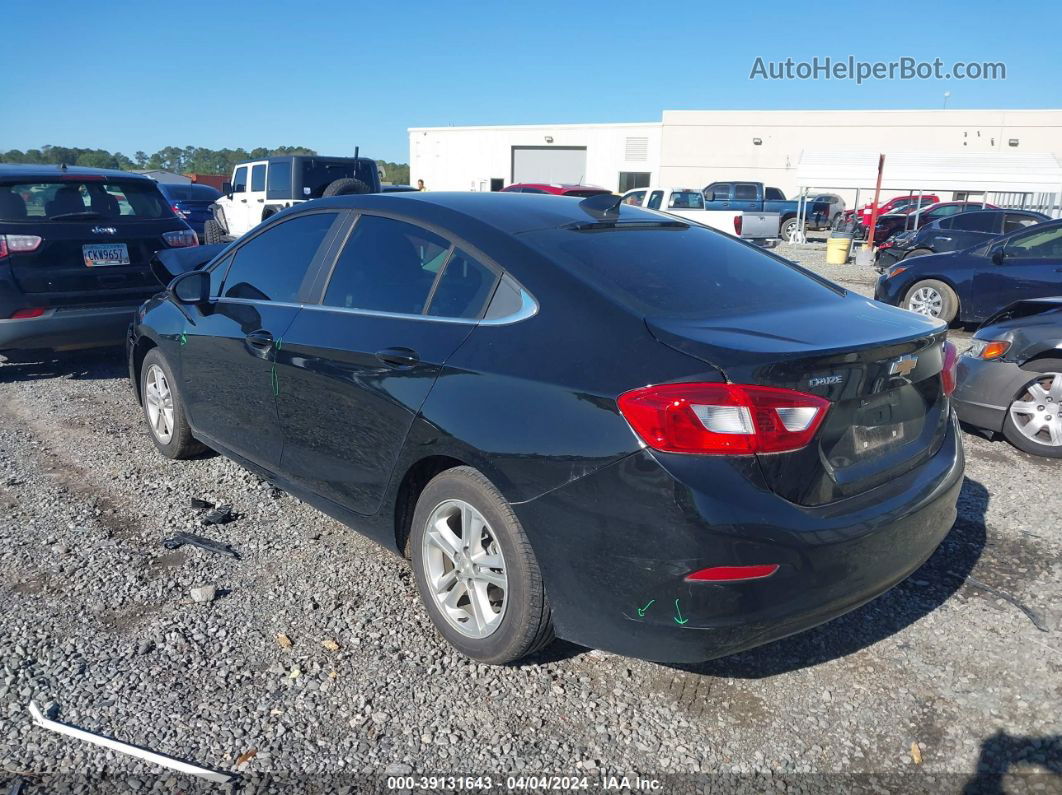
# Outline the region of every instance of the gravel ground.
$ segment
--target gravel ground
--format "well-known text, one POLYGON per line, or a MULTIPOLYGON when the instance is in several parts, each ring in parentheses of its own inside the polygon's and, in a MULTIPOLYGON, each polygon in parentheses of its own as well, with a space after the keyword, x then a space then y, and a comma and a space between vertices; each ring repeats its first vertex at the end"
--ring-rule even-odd
MULTIPOLYGON (((933 558, 909 580, 860 610, 801 635, 709 664, 670 668, 559 643, 520 667, 496 668, 472 664, 444 646, 419 606, 407 564, 219 456, 174 464, 155 453, 126 382, 120 351, 102 351, 0 365, 0 787, 23 774, 28 791, 190 791, 195 781, 31 725, 26 705, 56 703, 61 720, 215 768, 241 773, 244 791, 363 791, 383 788, 388 773, 491 775, 497 789, 509 774, 584 774, 593 790, 605 773, 660 778, 660 790, 953 791, 1062 791, 1062 603, 1060 466, 967 433, 968 470, 956 526, 933 558), (179 529, 199 532, 234 544, 239 561, 188 547, 168 552, 159 542, 179 529), (223 527, 202 528, 190 496, 232 505, 239 517, 223 527), (216 586, 214 602, 193 602, 192 588, 216 586)), ((829 268, 812 247, 784 246, 780 251, 862 293, 872 293, 873 279, 852 266, 829 268)))

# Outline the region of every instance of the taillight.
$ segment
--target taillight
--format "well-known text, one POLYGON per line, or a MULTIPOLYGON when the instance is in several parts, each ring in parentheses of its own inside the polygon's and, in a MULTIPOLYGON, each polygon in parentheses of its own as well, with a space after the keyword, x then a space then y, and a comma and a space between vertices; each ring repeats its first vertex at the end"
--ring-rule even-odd
POLYGON ((187 247, 200 245, 196 233, 190 229, 166 232, 162 236, 167 245, 171 247, 187 247))
POLYGON ((781 388, 759 386, 709 383, 680 383, 644 387, 622 394, 617 400, 620 411, 635 432, 649 447, 664 452, 703 454, 746 454, 784 452, 802 448, 810 442, 824 419, 830 403, 821 397, 781 388))
POLYGON ((741 235, 742 227, 742 216, 740 215, 735 216, 733 221, 736 235, 739 236, 741 235))
POLYGON ((172 211, 179 217, 183 219, 186 218, 186 214, 174 203, 171 207, 172 211))
POLYGON ((11 319, 28 319, 40 317, 47 311, 43 308, 29 308, 27 309, 23 309, 17 310, 11 315, 11 319))
POLYGON ((943 364, 941 372, 941 381, 944 394, 949 396, 954 393, 956 386, 957 351, 955 345, 948 341, 943 342, 943 364))
POLYGON ((42 237, 35 235, 0 235, 0 258, 6 257, 11 254, 22 253, 28 253, 36 250, 40 245, 42 241, 42 237))

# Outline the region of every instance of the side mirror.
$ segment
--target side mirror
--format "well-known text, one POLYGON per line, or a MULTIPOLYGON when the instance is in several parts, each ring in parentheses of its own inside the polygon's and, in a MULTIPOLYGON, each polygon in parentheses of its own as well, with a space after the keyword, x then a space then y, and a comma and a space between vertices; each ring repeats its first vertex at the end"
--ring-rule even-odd
POLYGON ((182 305, 202 305, 208 303, 210 296, 210 273, 200 270, 196 270, 181 274, 174 279, 166 289, 175 302, 182 305))
POLYGON ((707 203, 715 200, 715 195, 714 191, 704 191, 704 199, 707 203))
POLYGON ((227 181, 223 183, 222 190, 223 194, 231 196, 233 192, 233 186, 231 182, 227 181))
POLYGON ((997 265, 1001 265, 1005 259, 1004 246, 998 246, 991 251, 991 260, 997 265))

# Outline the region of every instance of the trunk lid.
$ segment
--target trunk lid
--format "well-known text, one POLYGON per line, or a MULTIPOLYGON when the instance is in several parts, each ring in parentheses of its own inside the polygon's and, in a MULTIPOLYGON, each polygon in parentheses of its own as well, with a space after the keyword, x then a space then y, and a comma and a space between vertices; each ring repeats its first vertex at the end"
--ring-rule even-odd
POLYGON ((731 382, 782 387, 827 398, 832 405, 812 444, 798 451, 757 456, 766 481, 777 494, 800 505, 820 505, 864 492, 916 467, 939 450, 948 426, 948 402, 941 383, 945 326, 935 321, 851 295, 840 301, 705 319, 647 317, 648 328, 659 341, 719 368, 731 382))

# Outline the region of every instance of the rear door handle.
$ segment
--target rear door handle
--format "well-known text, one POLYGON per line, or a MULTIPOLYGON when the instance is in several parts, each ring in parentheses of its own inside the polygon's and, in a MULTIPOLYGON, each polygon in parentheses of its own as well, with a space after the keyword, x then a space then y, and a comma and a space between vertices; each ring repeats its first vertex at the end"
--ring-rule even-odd
POLYGON ((393 347, 378 351, 375 355, 378 360, 387 365, 396 368, 413 366, 420 361, 418 353, 412 349, 401 347, 393 347))
POLYGON ((259 198, 256 200, 260 203, 263 203, 264 201, 264 199, 263 198, 259 198))
POLYGON ((252 347, 263 351, 271 348, 274 342, 274 337, 270 332, 263 330, 259 330, 246 335, 246 342, 252 347))

